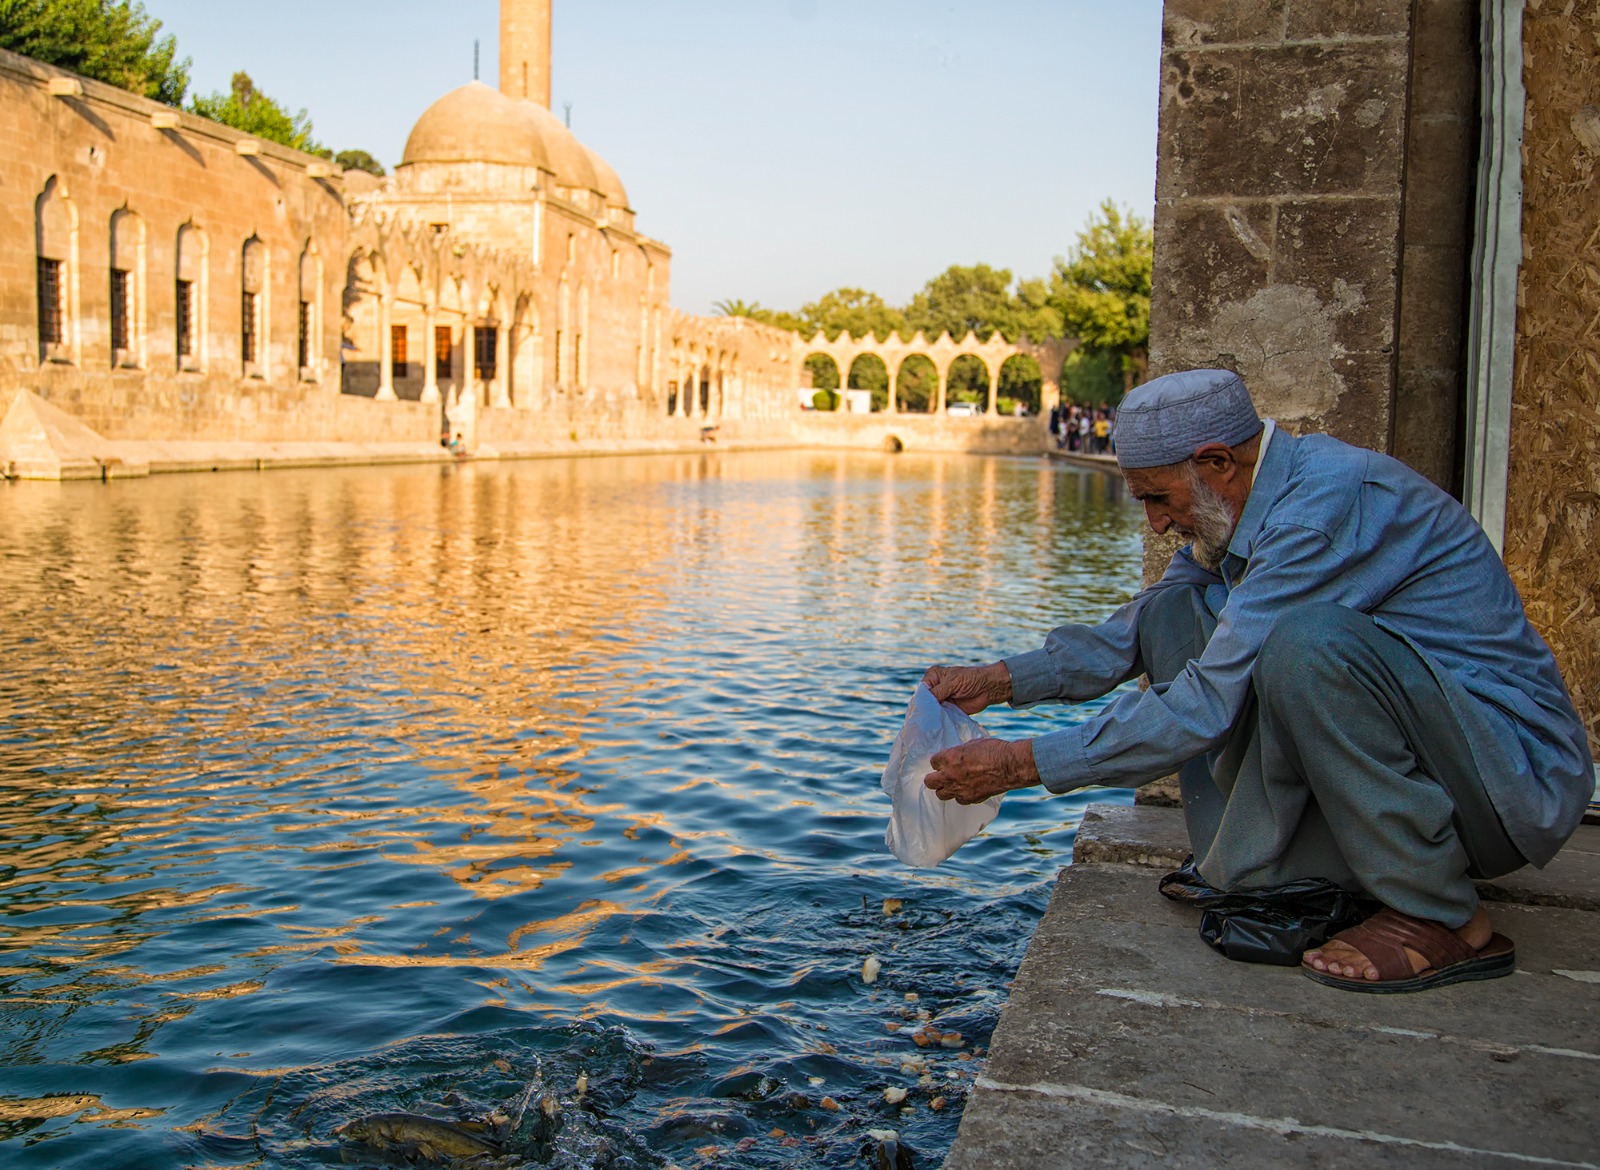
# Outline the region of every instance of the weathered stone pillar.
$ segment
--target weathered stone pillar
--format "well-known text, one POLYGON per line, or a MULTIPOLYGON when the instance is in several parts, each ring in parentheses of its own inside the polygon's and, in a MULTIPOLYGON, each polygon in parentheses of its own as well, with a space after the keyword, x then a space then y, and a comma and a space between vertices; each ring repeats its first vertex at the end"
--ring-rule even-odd
POLYGON ((884 364, 888 374, 888 394, 885 412, 891 414, 897 413, 896 390, 896 370, 889 367, 889 362, 885 359, 884 364))
POLYGON ((941 368, 936 368, 937 380, 937 392, 935 408, 935 415, 943 416, 947 405, 946 401, 948 381, 948 366, 941 368))
POLYGON ((397 397, 393 386, 392 335, 391 331, 393 307, 393 295, 385 291, 379 298, 378 311, 379 355, 379 385, 375 397, 379 400, 393 400, 397 397))
POLYGON ((985 413, 991 416, 997 414, 997 392, 999 376, 999 366, 995 365, 988 370, 989 380, 986 408, 985 413))
POLYGON ((1151 376, 1195 366, 1224 366, 1242 373, 1261 411, 1298 432, 1322 431, 1380 450, 1387 448, 1394 396, 1404 149, 1411 64, 1411 5, 1372 0, 1326 5, 1289 0, 1244 6, 1219 0, 1166 0, 1163 36, 1150 358, 1151 376))
POLYGON ((424 308, 424 341, 423 350, 424 378, 420 401, 427 403, 437 403, 440 399, 440 391, 438 386, 436 369, 437 365, 436 331, 437 315, 435 306, 430 302, 424 308))

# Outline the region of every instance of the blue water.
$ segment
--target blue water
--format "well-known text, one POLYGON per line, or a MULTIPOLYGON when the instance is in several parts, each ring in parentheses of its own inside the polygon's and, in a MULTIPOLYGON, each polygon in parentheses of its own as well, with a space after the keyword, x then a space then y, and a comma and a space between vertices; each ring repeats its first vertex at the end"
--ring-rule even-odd
MULTIPOLYGON (((886 853, 880 772, 914 682, 931 662, 979 662, 1037 645, 1052 624, 1103 616, 1137 587, 1141 517, 1113 478, 1027 459, 787 452, 181 476, 104 484, 0 484, 0 1166, 22 1168, 322 1167, 365 1156, 332 1132, 358 1116, 395 1110, 498 1125, 512 1152, 496 1166, 855 1166, 879 1129, 895 1129, 923 1167, 943 1159, 1013 975, 1087 799, 1011 794, 991 828, 939 868, 914 872, 886 853), (560 1130, 533 1138, 539 1098, 560 1109, 560 1130), (961 1036, 959 1048, 912 1043, 928 1025, 961 1036), (882 962, 876 984, 860 977, 867 955, 882 962)), ((1086 717, 1092 706, 984 714, 997 735, 1036 733, 1086 717)))

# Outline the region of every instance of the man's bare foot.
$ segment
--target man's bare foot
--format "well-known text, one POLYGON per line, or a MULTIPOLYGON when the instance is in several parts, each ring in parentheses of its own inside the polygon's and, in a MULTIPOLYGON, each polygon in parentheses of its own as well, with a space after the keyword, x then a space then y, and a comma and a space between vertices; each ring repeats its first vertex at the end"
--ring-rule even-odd
MULTIPOLYGON (((1316 970, 1340 977, 1376 981, 1380 977, 1377 969, 1359 950, 1338 939, 1331 939, 1319 948, 1306 952, 1302 962, 1316 970)), ((1454 932, 1476 952, 1488 944, 1492 934, 1487 911, 1480 905, 1468 923, 1454 932)), ((1415 973, 1420 973, 1431 966, 1425 958, 1408 946, 1403 949, 1415 973)))

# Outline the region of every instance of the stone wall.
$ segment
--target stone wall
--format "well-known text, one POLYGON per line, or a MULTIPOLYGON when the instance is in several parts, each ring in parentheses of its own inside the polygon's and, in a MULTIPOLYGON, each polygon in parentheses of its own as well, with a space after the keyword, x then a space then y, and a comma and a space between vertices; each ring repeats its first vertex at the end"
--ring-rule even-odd
POLYGON ((346 219, 336 179, 312 177, 326 165, 312 158, 12 54, 0 51, 0 288, 0 418, 24 385, 109 437, 288 438, 326 423, 338 393, 340 263, 346 219), (45 252, 59 264, 62 342, 47 348, 40 337, 36 265, 45 252), (193 279, 193 353, 177 354, 176 290, 180 228, 191 245, 185 274, 193 279), (256 361, 247 363, 241 353, 247 243, 257 242, 256 361), (113 266, 127 270, 129 345, 113 353, 110 304, 113 266), (312 304, 309 364, 299 367, 299 304, 312 304))
POLYGON ((1324 431, 1364 445, 1387 450, 1393 411, 1410 44, 1410 4, 1378 0, 1333 4, 1303 0, 1167 0, 1163 32, 1151 351, 1152 375, 1193 366, 1225 366, 1241 372, 1264 412, 1297 432, 1324 431))
POLYGON ((1600 759, 1600 517, 1600 198, 1596 186, 1600 149, 1600 0, 1570 3, 1530 3, 1524 14, 1524 78, 1527 94, 1524 147, 1523 261, 1520 276, 1504 556, 1533 621, 1552 646, 1590 731, 1591 751, 1600 759))

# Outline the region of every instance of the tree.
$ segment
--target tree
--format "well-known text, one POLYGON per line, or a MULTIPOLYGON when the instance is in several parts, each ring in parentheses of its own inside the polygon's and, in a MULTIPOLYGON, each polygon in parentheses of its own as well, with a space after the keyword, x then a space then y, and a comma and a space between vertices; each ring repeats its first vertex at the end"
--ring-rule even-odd
POLYGON ((713 306, 719 315, 730 317, 741 317, 759 320, 770 315, 769 311, 762 307, 759 302, 747 302, 740 298, 728 298, 715 302, 713 306))
POLYGON ((1060 315, 1067 334, 1076 336, 1090 353, 1111 353, 1121 360, 1124 389, 1143 378, 1147 367, 1153 251, 1153 234, 1148 222, 1122 211, 1108 198, 1079 234, 1077 244, 1066 258, 1057 258, 1051 278, 1050 299, 1060 315))
POLYGON ((142 4, 128 0, 0 0, 0 47, 173 106, 181 105, 188 87, 190 59, 178 59, 174 36, 157 37, 162 22, 146 15, 142 4))
POLYGON ((997 332, 1013 342, 1023 334, 1039 339, 1061 335, 1060 316, 1051 304, 1046 282, 1037 279, 1020 282, 1016 294, 1011 292, 1012 274, 1008 269, 995 269, 984 263, 968 267, 954 265, 928 282, 907 307, 904 314, 911 329, 921 329, 930 340, 947 331, 958 341, 970 330, 982 341, 997 332))
POLYGON ((312 137, 312 125, 308 113, 303 109, 291 115, 281 104, 258 90, 247 73, 240 71, 231 76, 231 93, 226 95, 219 93, 195 97, 191 107, 194 113, 251 134, 279 143, 292 149, 313 152, 320 150, 312 137))
MULTIPOLYGON (((333 161, 344 170, 353 170, 362 171, 381 178, 385 175, 385 168, 369 153, 362 149, 340 150, 334 157, 333 161)), ((309 132, 309 122, 307 126, 309 132)))
POLYGON ((847 330, 855 339, 871 335, 883 339, 906 329, 906 315, 900 310, 888 305, 880 295, 856 288, 840 287, 803 306, 798 313, 798 332, 808 338, 820 330, 831 340, 847 330))

